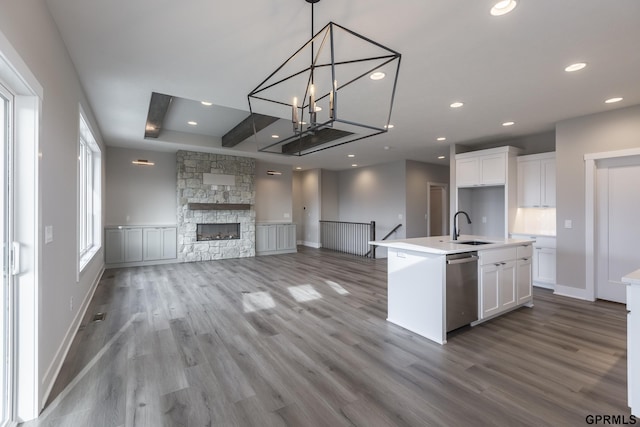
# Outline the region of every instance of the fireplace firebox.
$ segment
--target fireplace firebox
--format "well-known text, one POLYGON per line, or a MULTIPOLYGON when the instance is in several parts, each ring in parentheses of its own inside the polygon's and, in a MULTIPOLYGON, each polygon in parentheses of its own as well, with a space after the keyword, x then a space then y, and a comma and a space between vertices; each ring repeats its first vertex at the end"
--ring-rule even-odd
POLYGON ((240 239, 240 223, 218 223, 214 224, 197 224, 197 241, 231 240, 240 239))

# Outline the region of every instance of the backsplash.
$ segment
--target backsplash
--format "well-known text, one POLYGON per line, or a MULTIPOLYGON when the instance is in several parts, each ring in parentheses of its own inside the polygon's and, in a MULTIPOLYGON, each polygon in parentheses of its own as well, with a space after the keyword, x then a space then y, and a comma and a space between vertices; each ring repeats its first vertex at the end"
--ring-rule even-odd
POLYGON ((510 233, 519 234, 526 234, 539 235, 556 236, 556 208, 518 208, 514 226, 510 233))

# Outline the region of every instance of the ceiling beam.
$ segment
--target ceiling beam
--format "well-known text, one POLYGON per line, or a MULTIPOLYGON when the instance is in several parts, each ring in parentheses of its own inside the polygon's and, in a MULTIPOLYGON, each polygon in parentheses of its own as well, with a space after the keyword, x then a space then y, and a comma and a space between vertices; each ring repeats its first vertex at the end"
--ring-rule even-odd
POLYGON ((298 140, 282 145, 282 154, 294 154, 308 150, 338 139, 354 134, 351 132, 344 131, 331 128, 323 128, 310 135, 306 135, 298 140))
POLYGON ((227 148, 235 146, 249 137, 254 134, 254 123, 256 133, 267 127, 279 119, 279 118, 271 116, 253 113, 228 132, 222 137, 222 146, 227 148))
POLYGON ((145 138, 158 138, 159 135, 162 129, 163 122, 173 98, 172 96, 154 92, 152 92, 147 119, 145 127, 145 138))

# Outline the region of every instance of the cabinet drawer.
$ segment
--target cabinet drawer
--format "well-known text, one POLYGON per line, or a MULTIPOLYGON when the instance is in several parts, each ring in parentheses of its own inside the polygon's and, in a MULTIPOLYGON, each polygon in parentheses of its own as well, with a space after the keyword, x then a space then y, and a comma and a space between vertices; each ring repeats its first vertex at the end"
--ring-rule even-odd
POLYGON ((480 259, 480 265, 492 264, 493 263, 503 262, 509 260, 515 260, 517 257, 517 252, 516 247, 510 247, 504 248, 480 251, 479 255, 480 259))
POLYGON ((519 246, 516 248, 517 252, 517 259, 530 258, 532 257, 533 253, 533 247, 531 244, 524 246, 519 246))

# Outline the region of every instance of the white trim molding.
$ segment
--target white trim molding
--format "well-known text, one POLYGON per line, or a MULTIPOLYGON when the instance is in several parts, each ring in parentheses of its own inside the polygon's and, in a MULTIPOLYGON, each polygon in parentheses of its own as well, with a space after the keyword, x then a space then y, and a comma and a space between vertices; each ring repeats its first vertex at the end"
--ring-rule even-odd
MULTIPOLYGON (((580 298, 595 302, 595 293, 596 261, 595 256, 596 246, 595 236, 596 220, 595 216, 596 206, 596 178, 597 162, 603 160, 629 157, 640 156, 640 148, 627 149, 614 151, 584 154, 585 168, 585 264, 585 271, 586 287, 584 291, 585 298, 580 298)), ((561 287, 565 289, 575 289, 580 292, 584 290, 573 288, 561 287)), ((563 295, 559 291, 555 293, 563 295)))

